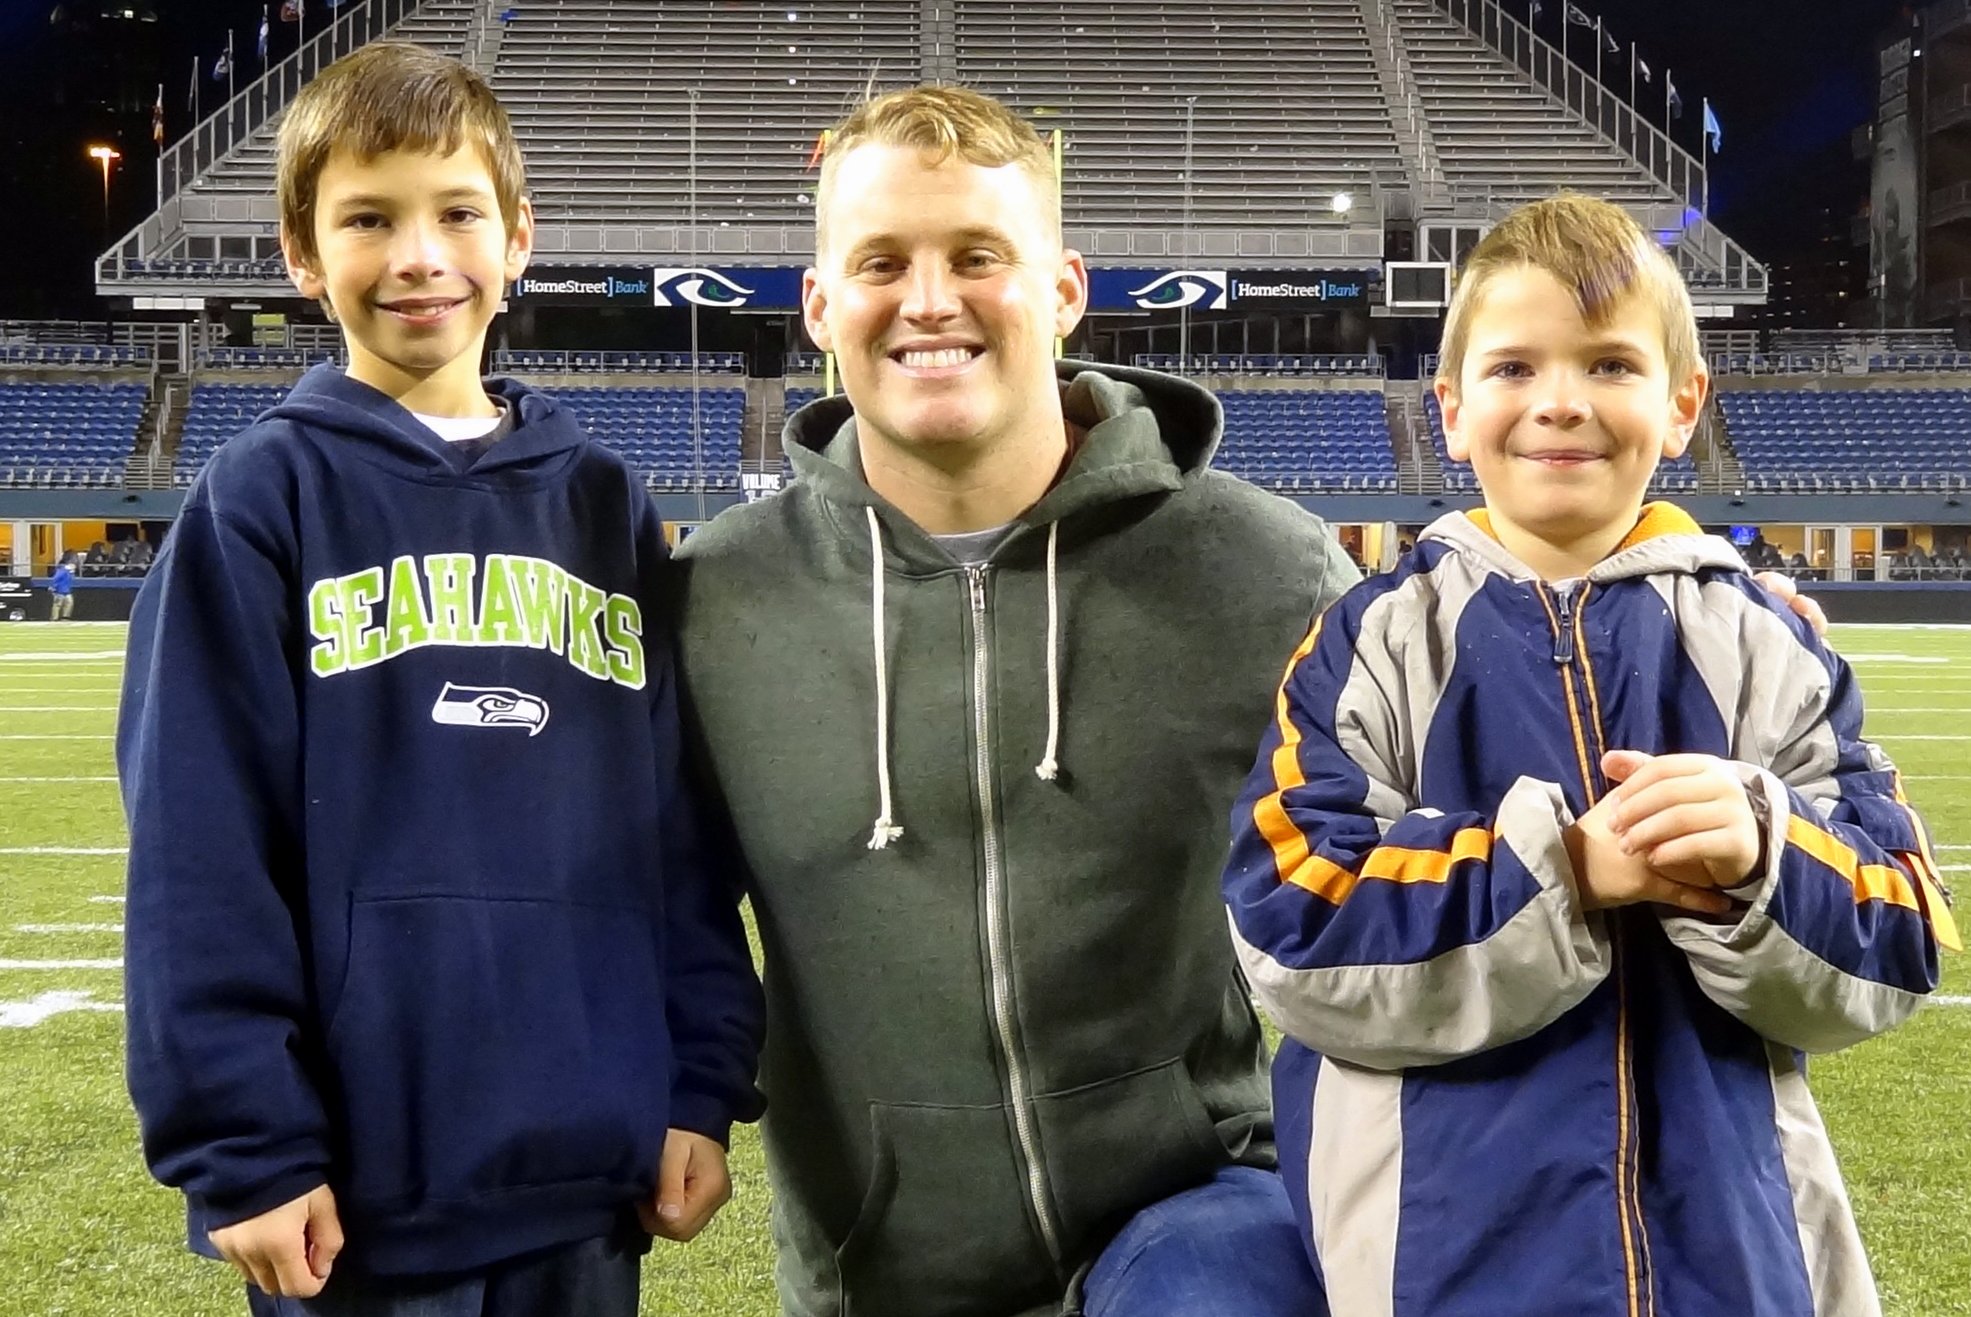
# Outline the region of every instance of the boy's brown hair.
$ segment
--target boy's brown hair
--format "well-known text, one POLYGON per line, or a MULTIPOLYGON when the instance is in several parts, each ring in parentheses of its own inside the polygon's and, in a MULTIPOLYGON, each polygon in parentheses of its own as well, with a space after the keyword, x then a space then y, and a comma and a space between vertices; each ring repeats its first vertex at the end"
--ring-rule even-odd
POLYGON ((1544 270, 1572 291, 1584 321, 1597 328, 1605 324, 1628 297, 1643 296, 1662 322, 1666 365, 1673 390, 1687 381, 1700 362, 1698 333, 1690 296, 1673 262, 1649 234, 1620 206, 1578 193, 1568 191, 1518 208, 1482 239, 1463 265, 1445 322, 1436 380, 1458 392, 1472 320, 1493 275, 1524 266, 1544 270))
POLYGON ((1060 191, 1051 149, 1034 128, 1006 105, 982 93, 960 86, 929 83, 872 98, 860 105, 829 133, 816 195, 817 247, 824 246, 826 205, 840 161, 857 146, 874 145, 915 148, 930 153, 939 164, 953 157, 990 169, 1016 163, 1027 173, 1057 232, 1060 227, 1060 191))
POLYGON ((276 186, 282 227, 296 255, 311 267, 320 261, 313 228, 318 178, 333 151, 347 150, 363 161, 394 150, 450 155, 467 144, 477 147, 486 164, 507 233, 514 232, 525 187, 524 167, 508 116, 483 79, 459 61, 412 43, 380 40, 334 62, 299 92, 286 112, 278 134, 276 186))

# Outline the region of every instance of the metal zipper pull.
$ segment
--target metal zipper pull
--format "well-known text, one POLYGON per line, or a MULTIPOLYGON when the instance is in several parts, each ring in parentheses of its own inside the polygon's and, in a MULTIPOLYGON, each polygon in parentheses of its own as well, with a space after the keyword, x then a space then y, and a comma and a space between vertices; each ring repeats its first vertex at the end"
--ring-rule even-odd
POLYGON ((1565 666, 1573 661, 1575 646, 1575 593, 1573 585, 1563 587, 1554 587, 1552 591, 1557 608, 1558 622, 1552 657, 1556 665, 1565 666))

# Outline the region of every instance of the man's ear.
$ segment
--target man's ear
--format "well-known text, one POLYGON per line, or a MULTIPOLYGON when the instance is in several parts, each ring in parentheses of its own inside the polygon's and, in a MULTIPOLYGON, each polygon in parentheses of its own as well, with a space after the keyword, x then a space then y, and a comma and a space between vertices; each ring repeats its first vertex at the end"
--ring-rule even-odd
POLYGON ((810 339, 824 352, 833 352, 832 337, 826 321, 827 295, 817 270, 813 266, 804 270, 802 278, 801 305, 803 322, 810 339))
POLYGON ((1086 313, 1090 296, 1088 271, 1083 256, 1073 249, 1064 249, 1055 287, 1057 299, 1055 334, 1057 338, 1066 338, 1074 331, 1086 313))
POLYGON ((1441 378, 1434 383, 1434 392, 1442 414, 1447 454, 1453 461, 1464 462, 1470 461, 1470 450, 1461 433, 1461 402, 1456 389, 1450 381, 1441 378))

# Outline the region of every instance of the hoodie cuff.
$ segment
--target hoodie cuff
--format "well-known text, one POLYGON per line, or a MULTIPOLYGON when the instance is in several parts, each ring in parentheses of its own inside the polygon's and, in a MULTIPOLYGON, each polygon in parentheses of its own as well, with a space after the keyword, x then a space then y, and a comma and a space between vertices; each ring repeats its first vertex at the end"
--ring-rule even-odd
POLYGON ((302 1197, 328 1182, 320 1168, 310 1167, 294 1171, 239 1194, 213 1195, 187 1195, 187 1217, 189 1242, 196 1251, 211 1255, 210 1245, 206 1238, 211 1231, 235 1225, 302 1197))
POLYGON ((724 1103, 708 1095, 686 1092, 672 1094, 668 1124, 670 1128, 684 1129, 711 1139, 729 1149, 732 1117, 724 1103))

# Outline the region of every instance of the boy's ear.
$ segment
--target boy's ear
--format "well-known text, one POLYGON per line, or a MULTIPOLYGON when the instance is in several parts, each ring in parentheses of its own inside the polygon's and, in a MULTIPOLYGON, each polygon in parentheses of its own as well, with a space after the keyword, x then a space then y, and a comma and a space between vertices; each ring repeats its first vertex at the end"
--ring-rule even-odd
POLYGON ((1668 460, 1680 457, 1689 447, 1709 392, 1708 368, 1700 360, 1682 386, 1671 395, 1669 425, 1663 448, 1663 457, 1668 460))
POLYGON ((1441 378, 1434 382, 1434 392, 1442 414, 1447 454, 1452 460, 1462 462, 1469 461, 1470 452, 1468 444, 1464 442, 1460 429, 1461 404, 1456 389, 1450 381, 1441 378))
POLYGON ((508 236, 504 272, 506 282, 509 286, 518 280, 530 262, 534 244, 535 230, 531 199, 523 196, 519 199, 514 226, 508 236))
POLYGON ((302 296, 311 300, 325 300, 326 286, 318 258, 311 259, 302 256, 293 234, 284 223, 279 232, 280 245, 288 276, 302 296))

